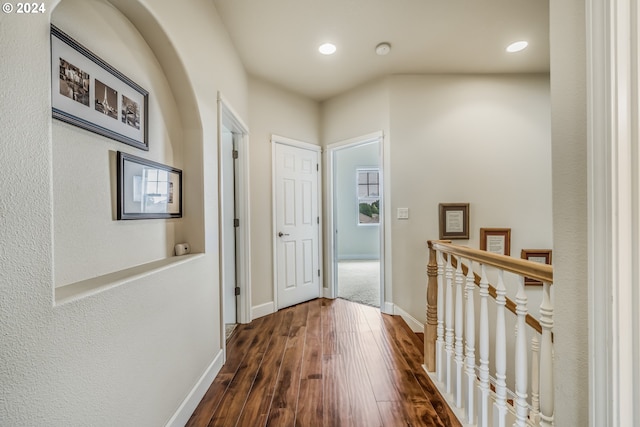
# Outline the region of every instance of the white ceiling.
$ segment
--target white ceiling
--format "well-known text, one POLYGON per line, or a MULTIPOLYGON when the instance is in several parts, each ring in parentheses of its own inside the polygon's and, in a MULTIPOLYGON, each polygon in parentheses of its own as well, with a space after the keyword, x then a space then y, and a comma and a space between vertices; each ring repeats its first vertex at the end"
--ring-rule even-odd
POLYGON ((316 100, 322 101, 370 80, 389 74, 456 73, 536 73, 549 71, 549 14, 548 0, 213 0, 249 73, 316 100), (529 46, 525 51, 507 55, 505 47, 516 40, 529 40, 529 46), (328 40, 339 48, 333 56, 319 54, 317 47, 328 40), (379 42, 389 42, 393 48, 387 56, 376 56, 375 47, 379 42))

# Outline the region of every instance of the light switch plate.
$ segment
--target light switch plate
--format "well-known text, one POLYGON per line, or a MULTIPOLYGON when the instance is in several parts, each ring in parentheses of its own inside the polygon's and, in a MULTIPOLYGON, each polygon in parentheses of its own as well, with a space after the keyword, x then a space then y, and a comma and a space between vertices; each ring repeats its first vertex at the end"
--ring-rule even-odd
POLYGON ((397 211, 397 219, 408 219, 409 217, 409 208, 398 208, 397 211))

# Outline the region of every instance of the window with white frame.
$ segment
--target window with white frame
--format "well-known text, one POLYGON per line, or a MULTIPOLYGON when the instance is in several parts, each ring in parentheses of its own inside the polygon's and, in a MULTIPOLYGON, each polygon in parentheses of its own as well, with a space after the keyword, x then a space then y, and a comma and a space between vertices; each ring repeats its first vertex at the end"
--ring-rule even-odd
POLYGON ((358 225, 378 225, 380 221, 379 219, 380 199, 380 192, 379 169, 376 168, 356 169, 357 181, 358 211, 358 225))

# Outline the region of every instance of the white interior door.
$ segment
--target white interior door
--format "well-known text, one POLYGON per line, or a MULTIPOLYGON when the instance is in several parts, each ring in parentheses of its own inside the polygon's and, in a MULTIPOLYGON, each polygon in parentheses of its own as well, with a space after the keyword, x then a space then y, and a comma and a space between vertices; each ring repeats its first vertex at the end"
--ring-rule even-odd
POLYGON ((275 159, 275 248, 277 303, 278 309, 316 298, 320 296, 319 243, 319 213, 318 200, 319 154, 317 150, 306 149, 276 142, 274 151, 275 159))

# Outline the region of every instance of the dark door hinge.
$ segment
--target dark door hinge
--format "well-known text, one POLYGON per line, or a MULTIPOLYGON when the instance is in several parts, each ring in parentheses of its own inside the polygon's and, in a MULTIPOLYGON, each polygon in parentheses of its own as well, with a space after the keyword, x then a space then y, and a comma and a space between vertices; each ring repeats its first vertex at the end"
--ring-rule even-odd
POLYGON ((320 277, 321 272, 319 268, 318 271, 318 277, 320 277))
POLYGON ((239 156, 238 150, 233 150, 232 153, 233 159, 238 159, 238 155, 239 156))
POLYGON ((235 220, 234 218, 234 227, 239 227, 240 225, 240 220, 236 218, 235 220))
POLYGON ((236 296, 240 295, 240 287, 235 287, 235 294, 236 296))

